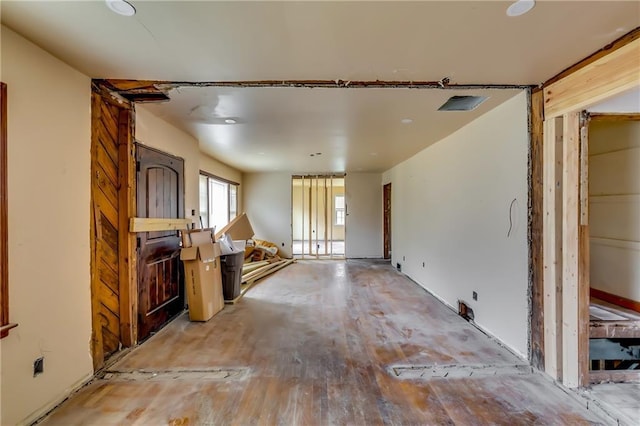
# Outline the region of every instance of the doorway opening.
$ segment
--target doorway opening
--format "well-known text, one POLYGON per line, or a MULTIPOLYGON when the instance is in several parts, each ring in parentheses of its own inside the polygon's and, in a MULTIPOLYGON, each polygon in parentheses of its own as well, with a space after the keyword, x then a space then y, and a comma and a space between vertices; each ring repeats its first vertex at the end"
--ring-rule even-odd
POLYGON ((388 183, 383 186, 383 253, 384 259, 390 259, 392 251, 391 238, 391 183, 388 183))
POLYGON ((344 175, 316 175, 312 176, 292 176, 292 227, 293 253, 294 257, 304 259, 343 259, 345 255, 346 225, 347 208, 345 198, 345 182, 344 175))

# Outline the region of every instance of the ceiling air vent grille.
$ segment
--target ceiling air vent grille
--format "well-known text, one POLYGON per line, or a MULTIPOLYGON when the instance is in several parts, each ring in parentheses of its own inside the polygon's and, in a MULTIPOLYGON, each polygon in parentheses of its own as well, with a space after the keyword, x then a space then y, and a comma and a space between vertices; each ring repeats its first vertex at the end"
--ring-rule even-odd
POLYGON ((441 111, 469 111, 474 109, 477 107, 487 99, 487 97, 481 96, 453 96, 444 103, 438 110, 441 111))

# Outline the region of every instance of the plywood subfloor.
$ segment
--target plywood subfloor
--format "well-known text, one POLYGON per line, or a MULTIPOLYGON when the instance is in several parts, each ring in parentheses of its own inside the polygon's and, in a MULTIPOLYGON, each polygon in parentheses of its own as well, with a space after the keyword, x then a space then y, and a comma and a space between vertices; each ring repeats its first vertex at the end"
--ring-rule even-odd
POLYGON ((110 368, 115 372, 109 379, 95 380, 52 413, 42 424, 51 425, 90 424, 217 425, 235 424, 338 425, 397 425, 568 424, 575 425, 599 423, 603 421, 538 373, 522 373, 521 360, 470 325, 412 282, 384 263, 359 261, 300 261, 259 282, 237 305, 228 305, 208 323, 191 323, 183 315, 110 368), (497 375, 401 378, 390 373, 389 366, 445 366, 452 371, 487 365, 503 373, 497 375))

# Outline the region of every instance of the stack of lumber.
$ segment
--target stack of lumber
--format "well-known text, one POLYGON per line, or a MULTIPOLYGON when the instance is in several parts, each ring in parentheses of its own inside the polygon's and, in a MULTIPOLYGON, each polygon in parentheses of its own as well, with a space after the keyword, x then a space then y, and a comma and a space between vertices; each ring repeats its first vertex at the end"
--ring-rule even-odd
POLYGON ((246 263, 243 267, 242 278, 241 283, 252 283, 273 273, 295 262, 295 259, 282 259, 276 256, 272 259, 263 261, 246 263))

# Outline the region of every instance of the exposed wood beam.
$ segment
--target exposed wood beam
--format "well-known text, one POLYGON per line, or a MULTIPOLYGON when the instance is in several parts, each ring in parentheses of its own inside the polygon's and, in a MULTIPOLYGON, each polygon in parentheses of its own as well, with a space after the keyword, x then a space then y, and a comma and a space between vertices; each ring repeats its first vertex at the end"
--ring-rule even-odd
POLYGON ((640 121, 640 113, 636 113, 632 114, 628 113, 590 113, 589 117, 591 121, 640 121))
POLYGON ((621 37, 575 64, 567 68, 544 83, 544 87, 552 84, 597 61, 633 41, 640 39, 640 27, 638 27, 621 37))
POLYGON ((550 84, 546 82, 544 86, 545 102, 545 117, 550 118, 569 112, 582 109, 633 88, 640 86, 640 39, 634 39, 633 41, 600 58, 581 67, 565 77, 550 84))

